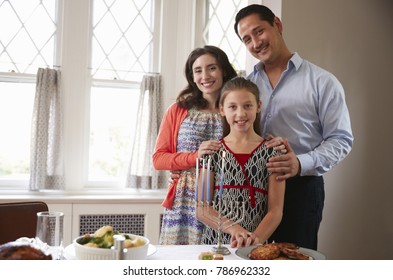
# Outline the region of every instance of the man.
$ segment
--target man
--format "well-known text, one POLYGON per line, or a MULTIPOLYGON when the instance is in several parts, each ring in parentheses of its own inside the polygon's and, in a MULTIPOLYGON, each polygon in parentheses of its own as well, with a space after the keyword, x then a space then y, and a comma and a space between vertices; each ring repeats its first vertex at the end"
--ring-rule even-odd
POLYGON ((283 26, 279 18, 275 16, 269 8, 261 5, 251 5, 240 10, 236 16, 234 28, 236 33, 245 45, 250 54, 259 60, 248 77, 252 81, 258 85, 263 105, 261 124, 262 132, 287 137, 289 144, 287 154, 271 160, 268 164, 270 172, 280 172, 286 174, 279 179, 287 179, 283 220, 271 239, 277 242, 293 242, 300 246, 317 250, 317 237, 324 204, 324 183, 322 175, 345 158, 352 149, 353 139, 348 109, 345 102, 345 96, 343 88, 339 81, 329 72, 303 59, 296 53, 291 53, 287 47, 282 36, 283 26))

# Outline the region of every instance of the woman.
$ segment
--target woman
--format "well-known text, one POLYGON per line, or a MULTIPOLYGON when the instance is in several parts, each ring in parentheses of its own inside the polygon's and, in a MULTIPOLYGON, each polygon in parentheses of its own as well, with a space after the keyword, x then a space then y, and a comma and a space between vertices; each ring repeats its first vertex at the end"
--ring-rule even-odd
POLYGON ((195 210, 195 172, 196 158, 200 158, 205 154, 210 154, 219 148, 222 135, 222 127, 218 104, 220 91, 224 83, 237 75, 224 51, 214 46, 205 46, 201 48, 197 48, 190 53, 185 66, 185 75, 188 83, 185 89, 180 92, 175 103, 170 106, 163 117, 156 143, 153 159, 154 168, 158 170, 181 170, 179 176, 169 187, 167 196, 163 203, 165 208, 160 237, 160 244, 170 245, 191 244, 200 244, 202 231, 204 226, 196 219, 195 210))

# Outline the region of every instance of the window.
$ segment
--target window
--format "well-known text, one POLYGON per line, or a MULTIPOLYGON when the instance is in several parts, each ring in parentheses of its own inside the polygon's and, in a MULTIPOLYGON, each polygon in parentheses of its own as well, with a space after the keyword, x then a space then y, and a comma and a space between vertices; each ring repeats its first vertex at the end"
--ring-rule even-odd
POLYGON ((140 82, 145 72, 157 72, 158 56, 159 32, 154 28, 160 18, 160 1, 148 0, 115 0, 111 1, 99 0, 84 1, 44 0, 0 0, 0 129, 8 133, 3 133, 0 142, 0 186, 19 186, 26 188, 28 183, 30 162, 30 135, 31 119, 34 101, 36 73, 39 67, 58 67, 62 73, 62 91, 64 100, 65 144, 65 169, 67 187, 75 190, 84 186, 119 186, 129 163, 139 95, 140 82))
POLYGON ((54 67, 61 70, 64 128, 64 163, 66 188, 80 190, 86 187, 123 187, 125 174, 131 157, 131 150, 134 133, 136 107, 138 103, 140 83, 144 72, 159 72, 163 75, 164 92, 161 99, 163 111, 172 103, 185 82, 183 74, 184 64, 189 53, 195 46, 207 43, 217 45, 224 48, 237 70, 244 69, 244 48, 235 36, 231 22, 236 12, 246 1, 213 1, 199 0, 195 1, 173 0, 169 1, 151 0, 90 0, 82 1, 54 0, 0 0, 0 127, 2 134, 0 141, 0 187, 19 187, 27 189, 30 163, 30 130, 35 91, 36 74, 39 67, 54 67), (206 21, 197 27, 194 21, 200 19, 195 4, 204 6, 206 21))
POLYGON ((248 5, 248 0, 229 1, 225 0, 206 0, 206 19, 203 32, 203 39, 205 44, 209 44, 217 46, 224 50, 228 56, 229 59, 237 71, 245 71, 246 67, 246 48, 244 47, 234 31, 233 25, 235 20, 236 13, 242 8, 248 5))
POLYGON ((35 76, 38 67, 54 66, 55 62, 56 23, 55 19, 56 9, 56 1, 47 0, 39 1, 28 0, 30 1, 0 1, 0 126, 2 133, 0 140, 0 180, 8 185, 18 185, 18 182, 27 182, 30 170, 30 130, 35 88, 35 76))
POLYGON ((92 33, 92 48, 91 69, 92 83, 90 101, 90 124, 88 178, 89 184, 110 183, 119 185, 119 179, 125 176, 130 161, 133 136, 135 129, 135 114, 137 110, 139 95, 139 84, 144 73, 153 72, 154 36, 154 0, 123 0, 109 1, 97 0, 93 2, 92 33))

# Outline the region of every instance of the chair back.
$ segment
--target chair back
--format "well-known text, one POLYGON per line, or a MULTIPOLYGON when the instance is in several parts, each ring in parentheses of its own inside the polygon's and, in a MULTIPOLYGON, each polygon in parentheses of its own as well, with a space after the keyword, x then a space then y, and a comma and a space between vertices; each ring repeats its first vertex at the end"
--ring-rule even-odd
POLYGON ((13 241, 21 237, 27 237, 31 238, 35 237, 36 231, 37 217, 37 213, 43 211, 48 211, 48 207, 45 202, 37 201, 30 202, 20 202, 4 203, 0 203, 0 245, 8 242, 13 241))

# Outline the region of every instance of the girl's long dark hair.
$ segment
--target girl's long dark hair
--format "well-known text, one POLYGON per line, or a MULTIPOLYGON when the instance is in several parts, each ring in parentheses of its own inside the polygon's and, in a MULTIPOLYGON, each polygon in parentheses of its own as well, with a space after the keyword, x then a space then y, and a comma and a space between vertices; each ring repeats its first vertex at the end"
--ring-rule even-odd
MULTIPOLYGON (((176 100, 179 106, 183 108, 190 109, 194 107, 198 109, 204 109, 208 107, 208 101, 204 99, 202 93, 194 82, 193 79, 193 71, 192 67, 195 61, 202 55, 209 54, 216 58, 218 66, 220 67, 223 73, 223 83, 237 76, 236 72, 232 66, 225 52, 219 48, 211 45, 207 45, 201 48, 197 48, 191 52, 187 60, 185 67, 185 76, 187 80, 187 86, 181 91, 176 100)), ((216 105, 218 108, 218 99, 216 105)))

